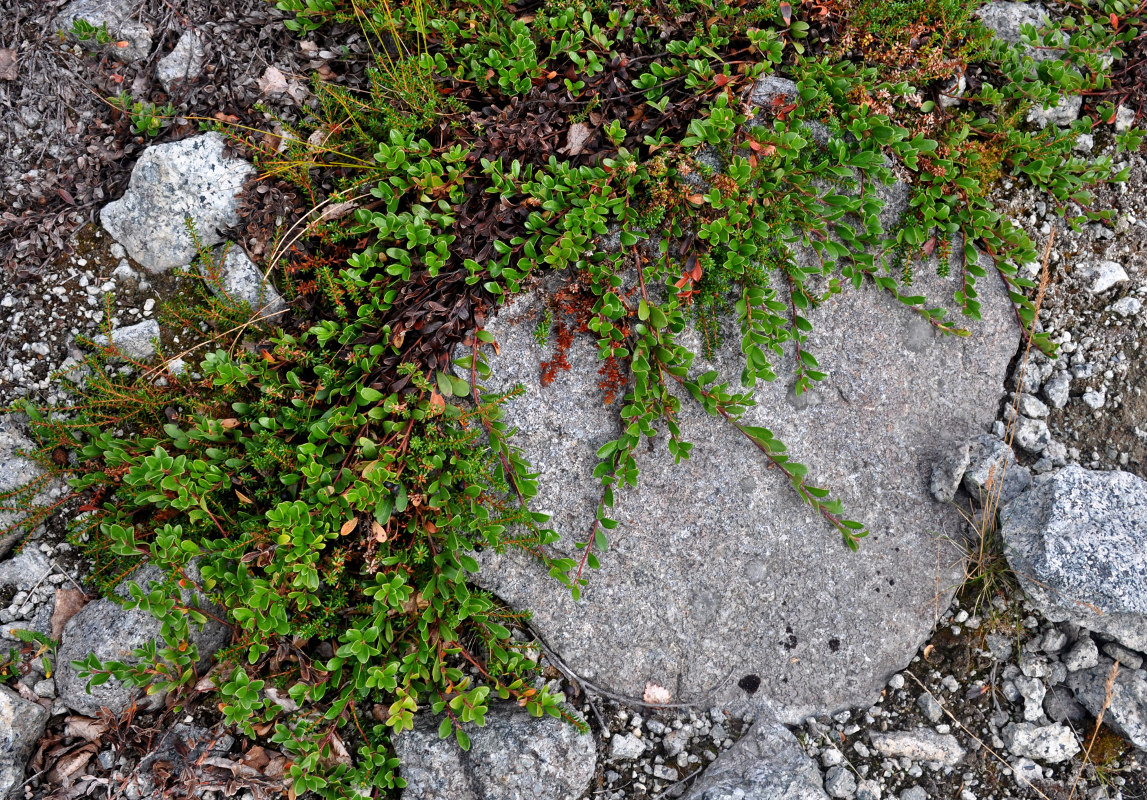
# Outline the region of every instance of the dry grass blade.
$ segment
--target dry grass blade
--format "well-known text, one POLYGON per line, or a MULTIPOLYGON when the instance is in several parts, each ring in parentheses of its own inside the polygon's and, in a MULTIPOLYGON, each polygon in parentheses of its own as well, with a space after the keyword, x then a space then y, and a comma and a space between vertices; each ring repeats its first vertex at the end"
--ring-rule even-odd
MULTIPOLYGON (((968 565, 965 571, 965 585, 978 584, 973 610, 977 611, 993 596, 1008 589, 1011 574, 997 532, 997 524, 1006 476, 1011 460, 1005 459, 1002 464, 995 465, 990 469, 985 491, 980 498, 981 510, 978 518, 961 509, 960 513, 977 535, 967 548, 968 565)), ((1008 424, 1004 440, 1010 449, 1013 445, 1021 391, 1031 354, 1032 337, 1028 336, 1015 379, 1015 390, 1012 402, 1012 422, 1008 424)), ((1054 226, 1050 232, 1043 255, 1034 307, 1033 326, 1038 319, 1049 281, 1049 263, 1056 232, 1054 226)))
POLYGON ((1095 726, 1083 756, 1082 762, 1074 778, 1068 798, 1070 800, 1074 797, 1078 783, 1083 771, 1087 766, 1106 713, 1112 700, 1114 682, 1120 669, 1120 663, 1117 659, 1113 664, 1105 682, 1105 690, 1104 699, 1096 719, 1095 726))

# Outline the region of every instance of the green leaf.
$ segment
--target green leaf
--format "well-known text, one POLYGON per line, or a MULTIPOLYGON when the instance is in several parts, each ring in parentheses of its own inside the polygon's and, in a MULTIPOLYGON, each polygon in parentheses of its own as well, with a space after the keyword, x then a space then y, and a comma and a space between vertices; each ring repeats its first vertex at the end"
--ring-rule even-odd
POLYGON ((450 376, 443 371, 436 372, 436 381, 439 392, 446 397, 450 397, 454 396, 454 392, 453 383, 450 376))

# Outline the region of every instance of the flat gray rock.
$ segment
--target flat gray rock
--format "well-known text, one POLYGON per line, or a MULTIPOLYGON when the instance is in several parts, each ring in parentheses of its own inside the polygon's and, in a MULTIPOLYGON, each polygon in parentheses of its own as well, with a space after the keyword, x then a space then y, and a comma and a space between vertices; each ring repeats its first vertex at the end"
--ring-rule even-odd
POLYGON ((437 731, 439 719, 419 714, 413 730, 395 737, 393 741, 407 787, 403 791, 403 800, 574 800, 582 796, 594 775, 596 752, 593 735, 580 735, 572 725, 549 716, 542 719, 533 718, 519 707, 494 704, 490 707, 484 727, 466 726, 471 743, 470 751, 463 751, 452 737, 440 739, 437 731))
POLYGON ((948 733, 942 734, 928 728, 919 728, 913 730, 871 734, 870 739, 873 748, 882 755, 891 758, 906 758, 912 761, 949 766, 953 766, 961 761, 967 753, 954 736, 948 733))
MULTIPOLYGON (((152 358, 156 353, 155 341, 160 338, 160 326, 156 320, 150 319, 132 325, 114 329, 110 333, 110 341, 122 354, 139 361, 146 361, 152 358)), ((106 346, 109 342, 109 336, 101 334, 92 338, 96 344, 106 346)))
POLYGON ((1014 452, 1009 445, 994 436, 983 434, 972 439, 969 444, 969 465, 963 476, 963 488, 981 506, 1001 507, 1015 498, 1031 484, 1030 469, 1017 463, 1014 452))
MULTIPOLYGON (((126 710, 139 688, 126 686, 114 678, 87 691, 87 679, 81 679, 71 662, 82 660, 93 652, 102 661, 133 661, 132 651, 156 640, 163 646, 160 622, 150 613, 136 609, 127 610, 105 596, 87 604, 67 622, 62 633, 56 662, 57 670, 55 677, 60 700, 79 713, 95 717, 104 706, 117 715, 126 710)), ((221 623, 210 618, 202 630, 191 624, 191 640, 198 648, 201 668, 208 664, 212 655, 229 641, 230 630, 221 623)), ((147 565, 120 583, 116 590, 122 597, 128 597, 128 585, 135 581, 146 591, 151 582, 161 580, 161 573, 155 566, 147 565)), ((184 602, 191 602, 193 592, 184 589, 184 602)), ((213 613, 222 617, 223 611, 200 602, 201 607, 214 608, 213 613)), ((149 697, 150 702, 162 702, 163 694, 149 697)), ((198 580, 198 574, 191 569, 187 575, 193 580, 198 580)))
POLYGON ((820 771, 789 730, 766 714, 761 714, 741 738, 704 770, 685 800, 827 800, 820 771))
POLYGON ((1142 577, 1147 570, 1147 481, 1123 471, 1091 471, 1072 464, 1019 496, 1001 514, 1005 554, 1028 596, 1053 623, 1068 620, 1084 628, 1109 635, 1133 650, 1147 651, 1147 584, 1142 577))
MULTIPOLYGON (((976 11, 976 15, 987 28, 993 31, 998 38, 1010 44, 1020 44, 1022 40, 1022 26, 1033 25, 1037 30, 1049 23, 1050 19, 1041 3, 1017 2, 1008 0, 987 2, 976 11)), ((1062 51, 1028 49, 1028 54, 1037 61, 1052 59, 1058 57, 1062 51)))
POLYGON ((168 92, 179 82, 194 80, 202 73, 206 55, 202 39, 196 31, 188 30, 181 35, 171 53, 158 61, 156 68, 156 76, 168 92))
POLYGON ((184 222, 188 216, 194 221, 199 239, 205 247, 223 242, 223 230, 239 224, 237 195, 255 171, 247 161, 224 156, 225 141, 220 133, 211 132, 176 142, 150 146, 140 157, 133 169, 127 192, 118 200, 100 209, 101 223, 114 239, 124 246, 133 259, 153 273, 190 264, 198 253, 184 222))
POLYGON ((1143 751, 1147 749, 1147 672, 1122 666, 1115 676, 1112 686, 1110 699, 1107 698, 1106 686, 1114 664, 1111 659, 1103 658, 1093 668, 1068 674, 1067 684, 1074 694, 1076 700, 1095 717, 1106 707, 1103 722, 1143 751))
POLYGON ((152 42, 149 28, 133 16, 137 5, 133 0, 73 0, 56 19, 58 30, 69 32, 76 20, 82 20, 97 28, 105 24, 114 41, 106 47, 118 61, 131 62, 146 58, 150 51, 152 42), (119 42, 126 42, 126 46, 121 47, 119 42))
POLYGON ((25 767, 38 741, 43 735, 49 715, 48 711, 38 704, 25 699, 6 686, 0 686, 0 797, 6 797, 25 783, 25 767))
POLYGON ((798 88, 796 83, 791 80, 775 76, 765 76, 757 81, 751 90, 750 101, 758 106, 769 107, 794 102, 798 96, 798 88))
MULTIPOLYGON (((45 471, 39 464, 24 455, 35 450, 36 445, 25 432, 22 423, 27 418, 22 415, 9 414, 0 416, 0 495, 7 495, 44 477, 45 471)), ((10 508, 15 510, 0 510, 0 558, 4 555, 29 532, 26 524, 27 514, 17 508, 22 506, 22 498, 13 496, 0 502, 0 507, 10 508)), ((33 496, 29 499, 31 505, 47 505, 68 490, 60 481, 38 483, 33 496)))
MULTIPOLYGON (((534 611, 533 624, 570 667, 587 679, 622 695, 640 698, 648 681, 669 689, 674 700, 751 705, 756 691, 776 704, 779 719, 792 725, 813 714, 872 703, 889 675, 906 667, 962 580, 962 556, 944 542, 958 540, 961 522, 956 510, 936 502, 928 492, 932 464, 954 444, 984 430, 992 423, 1018 336, 997 277, 991 274, 979 283, 985 320, 970 338, 940 337, 917 315, 876 289, 846 290, 809 314, 815 327, 808 342, 829 377, 798 398, 792 392, 793 358, 777 366, 778 381, 758 384, 757 405, 743 421, 768 427, 786 443, 793 458, 809 466, 810 480, 841 496, 849 513, 873 530, 856 554, 845 549, 839 534, 801 503, 786 480, 768 465, 750 442, 685 396, 679 419, 684 438, 696 445, 690 460, 674 466, 663 436, 638 453, 639 487, 620 492, 609 550, 578 603, 530 555, 486 553, 478 581, 517 607, 534 611)), ((587 537, 602 490, 592 475, 599 447, 617 436, 620 401, 604 406, 596 344, 577 336, 567 358, 573 368, 543 387, 537 366, 551 355, 533 336, 541 309, 535 294, 511 301, 487 327, 501 345, 487 389, 505 392, 520 382, 527 393, 507 404, 506 421, 520 430, 514 440, 540 476, 536 510, 548 512, 561 539, 555 554, 579 557, 572 544, 587 537)), ((737 385, 743 362, 736 335, 728 335, 712 366, 737 385)), ((938 300, 951 297, 953 282, 922 266, 915 287, 938 300)), ((701 350, 695 334, 683 338, 695 353, 701 350)), ((698 358, 697 374, 709 367, 698 358)))
POLYGON ((1012 722, 1005 726, 1001 734, 1003 742, 1010 752, 1018 756, 1025 757, 1048 763, 1057 763, 1068 760, 1082 750, 1072 729, 1059 722, 1042 726, 1027 722, 1016 723, 1012 722))
POLYGON ((964 475, 970 465, 970 443, 963 443, 953 449, 934 464, 931 474, 930 489, 934 498, 940 502, 951 502, 960 486, 964 475))
MULTIPOLYGON (((252 262, 240 246, 232 244, 226 248, 222 262, 219 266, 221 287, 223 291, 233 299, 244 301, 250 306, 256 317, 265 318, 266 322, 273 325, 280 321, 287 308, 286 304, 269 279, 264 277, 263 271, 252 262)), ((223 250, 217 248, 214 256, 217 260, 223 250)), ((206 269, 201 262, 199 269, 201 273, 205 273, 206 269)), ((211 285, 213 292, 216 286, 211 285)))

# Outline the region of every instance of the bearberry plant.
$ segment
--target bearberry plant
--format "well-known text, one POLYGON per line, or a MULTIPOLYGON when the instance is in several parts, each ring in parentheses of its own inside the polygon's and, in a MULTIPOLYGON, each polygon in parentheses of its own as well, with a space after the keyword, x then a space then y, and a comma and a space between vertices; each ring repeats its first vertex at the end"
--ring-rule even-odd
MULTIPOLYGON (((526 548, 578 596, 619 529, 609 509, 639 479, 635 454, 645 438, 666 430, 670 458, 690 457, 676 421, 682 402, 694 402, 745 436, 850 548, 867 532, 768 429, 741 423, 758 381, 777 380, 781 356, 795 356, 798 394, 826 375, 809 344, 811 309, 870 282, 948 335, 973 335, 981 280, 993 269, 1004 282, 1025 336, 1048 352, 1020 267, 1037 259, 1026 235, 990 205, 990 189, 1004 175, 1039 186, 1073 225, 1110 216, 1091 206, 1090 186, 1122 178, 1108 158, 1082 160, 1071 151, 1076 136, 1113 120, 1115 108, 1096 104, 1066 129, 1029 123, 1032 109, 1055 107, 1067 93, 1107 91, 1111 68, 1139 34, 1137 13, 1122 0, 1062 3, 1044 28, 1027 26, 1018 45, 994 40, 965 0, 826 0, 820 3, 677 0, 669 4, 566 0, 519 9, 499 0, 392 3, 375 0, 279 0, 299 34, 358 29, 376 53, 358 93, 315 78, 314 117, 265 137, 230 131, 268 176, 293 182, 315 201, 317 212, 285 232, 270 259, 293 310, 268 326, 237 324, 238 301, 208 301, 213 346, 185 372, 139 364, 108 371, 115 347, 96 348, 79 406, 68 414, 31 410, 45 450, 76 453, 71 480, 91 511, 74 528, 108 582, 146 560, 162 569, 168 583, 131 589, 127 605, 148 609, 164 621, 163 640, 120 663, 80 662, 93 683, 115 679, 166 690, 174 703, 213 688, 227 718, 249 736, 266 735, 293 754, 293 787, 330 797, 381 796, 402 783, 387 737, 410 727, 419 708, 442 714, 439 731, 465 747, 494 695, 577 722, 532 674, 537 656, 520 632, 522 617, 470 583, 482 549, 526 548), (577 559, 546 555, 558 535, 527 507, 537 484, 499 415, 506 398, 480 389, 499 347, 482 326, 501 303, 553 274, 569 277, 546 301, 536 336, 555 343, 542 380, 560 373, 573 335, 593 336, 603 363, 603 392, 620 397, 621 434, 598 450, 601 500, 577 559), (698 371, 682 333, 699 329, 708 356, 731 329, 744 361, 739 376, 698 371), (213 617, 232 631, 207 684, 200 681, 192 629, 213 617), (959 265, 953 298, 925 298, 913 288, 915 274, 959 265), (902 180, 912 187, 906 211, 887 214, 885 189, 902 180), (949 300, 969 323, 944 311, 949 300)), ((1138 147, 1140 134, 1131 130, 1119 143, 1138 147)))

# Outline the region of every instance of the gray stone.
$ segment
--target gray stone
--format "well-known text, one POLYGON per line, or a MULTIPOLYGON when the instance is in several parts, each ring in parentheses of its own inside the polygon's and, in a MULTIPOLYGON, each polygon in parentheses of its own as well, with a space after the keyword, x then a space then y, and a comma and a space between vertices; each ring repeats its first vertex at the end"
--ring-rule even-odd
POLYGON ((1043 451, 1052 440, 1051 435, 1046 422, 1041 419, 1032 419, 1022 416, 1018 418, 1015 428, 1014 440, 1019 447, 1030 453, 1037 454, 1043 451))
POLYGON ((941 502, 952 502, 970 462, 969 443, 963 443, 952 450, 935 463, 932 470, 930 484, 930 490, 934 498, 941 502))
POLYGON ((767 715, 761 714, 747 732, 703 772, 685 800, 826 800, 820 772, 788 729, 767 715))
MULTIPOLYGON (((667 757, 674 758, 686 749, 691 735, 691 729, 683 729, 681 730, 674 730, 665 736, 662 743, 667 757)), ((713 735, 714 740, 719 738, 713 735)))
POLYGON ((1142 302, 1137 298, 1129 296, 1125 296, 1111 305, 1110 310, 1124 317, 1131 317, 1139 314, 1142 307, 1142 302))
POLYGON ((1048 719, 1054 722, 1078 723, 1086 719, 1087 713, 1083 706, 1076 700, 1073 692, 1066 686, 1061 685, 1050 688, 1045 697, 1043 707, 1048 719))
POLYGON ((195 80, 202 72, 205 59, 205 49, 202 39, 196 31, 188 30, 181 35, 171 53, 158 61, 156 68, 156 76, 168 93, 177 82, 195 80))
MULTIPOLYGON (((38 704, 25 699, 6 686, 0 686, 0 797, 7 797, 13 790, 23 786, 25 781, 25 767, 37 743, 44 733, 49 714, 47 710, 38 704)), ((23 791, 18 795, 23 798, 23 791)))
POLYGON ((1114 662, 1103 657, 1092 669, 1070 673, 1066 682, 1076 699, 1095 717, 1105 708, 1103 720, 1106 725, 1141 749, 1147 749, 1147 672, 1120 667, 1112 682, 1110 698, 1107 697, 1107 683, 1111 678, 1114 662))
POLYGON ((224 156, 225 141, 220 133, 211 132, 177 142, 150 146, 141 156, 133 169, 125 196, 101 209, 101 222, 111 235, 127 249, 133 259, 154 273, 189 264, 198 253, 186 226, 185 219, 191 216, 202 245, 212 246, 223 241, 222 230, 239 224, 237 195, 256 170, 244 160, 224 156))
POLYGON ((1062 659, 1064 666, 1071 672, 1087 669, 1098 665, 1098 647, 1092 638, 1085 631, 1062 659))
POLYGON ((1028 596, 1053 623, 1068 620, 1084 628, 1101 632, 1140 652, 1147 650, 1147 584, 1141 577, 1147 570, 1147 481, 1122 471, 1093 472, 1071 464, 1015 500, 1002 512, 1002 531, 1006 557, 1028 596))
MULTIPOLYGON (((280 322, 287 306, 271 282, 249 258, 240 246, 232 244, 216 250, 213 259, 219 269, 220 289, 232 298, 246 302, 257 316, 272 325, 280 322)), ((207 275, 208 267, 200 262, 199 269, 201 274, 207 275)), ((213 292, 217 289, 214 283, 209 283, 213 292)))
MULTIPOLYGON (((156 640, 162 644, 161 623, 149 613, 138 609, 126 609, 109 598, 101 598, 87 604, 67 622, 62 633, 57 659, 57 690, 64 703, 81 714, 95 717, 104 706, 115 714, 121 713, 129 706, 136 691, 113 678, 104 684, 87 689, 87 680, 81 678, 70 662, 82 660, 93 652, 101 661, 113 660, 129 662, 133 660, 132 651, 156 640)), ((212 655, 229 641, 230 632, 227 626, 209 617, 207 623, 201 630, 191 624, 191 640, 197 647, 201 669, 209 664, 212 655)), ((133 581, 146 591, 149 585, 163 579, 160 569, 148 564, 120 583, 115 592, 124 599, 130 597, 129 586, 133 581)), ((222 610, 205 602, 190 588, 181 591, 185 603, 198 605, 223 619, 222 610)), ((186 570, 188 578, 197 583, 200 577, 193 566, 186 570)), ((162 702, 163 694, 151 695, 152 702, 162 702)))
POLYGON ((50 560, 35 546, 26 546, 15 556, 0 563, 0 586, 11 588, 15 593, 6 624, 0 626, 0 638, 4 643, 0 648, 6 648, 9 643, 19 643, 15 630, 32 631, 46 635, 51 633, 50 619, 54 608, 54 593, 45 582, 53 570, 50 560), (32 592, 39 586, 39 594, 32 592))
POLYGON ((919 786, 917 785, 905 789, 900 793, 899 798, 901 800, 929 800, 929 796, 926 790, 919 786))
POLYGON ((1117 132, 1126 132, 1132 128, 1137 115, 1135 109, 1128 106, 1121 106, 1117 109, 1114 127, 1117 132))
POLYGON ((46 576, 52 572, 52 566, 46 555, 33 546, 23 548, 16 556, 0 562, 0 586, 13 588, 17 591, 28 591, 34 587, 42 584, 46 576))
POLYGON ((1082 396, 1083 403, 1093 410, 1101 409, 1105 404, 1106 399, 1104 391, 1097 391, 1093 389, 1087 389, 1082 396))
POLYGON ((1037 124, 1040 128, 1045 128, 1049 125, 1068 126, 1077 119, 1082 107, 1082 97, 1078 95, 1068 95, 1061 98, 1056 105, 1050 108, 1045 108, 1039 104, 1034 105, 1030 110, 1027 117, 1027 121, 1037 124))
POLYGON ((1049 671, 1049 662, 1046 656, 1034 651, 1027 646, 1020 652, 1019 667, 1024 676, 1036 678, 1043 678, 1047 676, 1049 671))
POLYGON ((769 108, 776 104, 782 105, 793 102, 798 98, 798 91, 796 83, 790 80, 774 76, 765 76, 757 81, 751 90, 750 101, 758 106, 769 108))
MULTIPOLYGON (((815 712, 872 704, 889 675, 907 666, 962 577, 961 554, 947 543, 961 536, 959 512, 935 503, 928 491, 931 465, 940 453, 991 424, 1017 337, 1004 294, 989 281, 981 294, 984 321, 971 339, 935 337, 922 351, 909 346, 917 315, 876 289, 845 290, 809 312, 814 327, 807 344, 829 376, 805 393, 798 411, 790 394, 794 360, 791 352, 775 368, 781 379, 759 385, 743 423, 770 427, 816 482, 841 497, 848 512, 869 524, 872 533, 853 554, 744 437, 725 422, 710 417, 685 392, 677 422, 694 448, 690 459, 674 466, 662 435, 636 453, 640 485, 620 492, 610 516, 621 522, 573 613, 568 589, 547 578, 547 569, 529 554, 484 552, 479 582, 513 605, 533 611, 533 623, 573 670, 613 691, 640 698, 647 682, 675 688, 676 700, 707 696, 713 704, 755 702, 737 683, 745 675, 758 676, 761 695, 778 701, 780 719, 796 725, 815 712)), ((540 477, 536 510, 552 513, 551 524, 561 537, 552 554, 577 558, 600 498, 596 451, 618 435, 618 406, 603 406, 596 344, 588 337, 576 337, 567 356, 572 368, 543 387, 537 364, 548 356, 534 338, 538 296, 528 293, 510 302, 487 326, 501 346, 485 388, 496 393, 522 383, 527 394, 506 404, 506 423, 519 431, 514 440, 540 477)), ((743 367, 738 336, 730 325, 711 367, 735 382, 743 367)), ((954 281, 921 267, 916 288, 931 298, 950 298, 954 281)), ((695 352, 701 351, 698 335, 687 330, 678 338, 695 352)), ((697 358, 698 374, 711 366, 697 358)))
POLYGON ((844 765, 837 765, 827 771, 824 781, 824 789, 830 797, 841 799, 850 798, 856 794, 857 782, 850 769, 844 765))
POLYGON ((1048 416, 1050 410, 1046 404, 1033 395, 1025 393, 1021 395, 1019 406, 1019 413, 1027 417, 1034 419, 1041 419, 1048 416))
POLYGON ((1067 634, 1054 627, 1046 629, 1041 641, 1040 648, 1046 653, 1052 654, 1060 652, 1068 643, 1068 638, 1067 634))
MULTIPOLYGON (((135 324, 111 330, 111 343, 126 356, 139 361, 147 361, 156 355, 155 341, 160 338, 160 328, 158 322, 152 318, 135 324)), ((107 335, 100 334, 92 338, 96 344, 106 346, 109 342, 107 335)))
POLYGON ((1007 662, 1013 653, 1014 643, 1012 639, 999 634, 987 634, 985 637, 985 644, 989 654, 994 660, 1002 662, 1007 662))
POLYGON ((610 757, 614 759, 632 760, 640 757, 644 753, 645 747, 644 741, 640 738, 632 734, 614 735, 611 740, 610 757))
POLYGON ((56 695, 56 688, 54 679, 50 678, 46 678, 36 682, 33 686, 33 692, 39 697, 53 699, 56 695))
POLYGON ((881 800, 882 794, 882 789, 881 785, 878 781, 870 779, 860 780, 857 786, 856 795, 857 800, 881 800))
POLYGON ((1102 261, 1086 267, 1079 272, 1088 282, 1089 291, 1094 294, 1102 293, 1115 286, 1128 281, 1128 276, 1122 265, 1113 261, 1102 261))
MULTIPOLYGON (((35 451, 35 444, 25 433, 16 415, 1 415, 0 420, 0 495, 10 496, 12 492, 43 478, 45 470, 37 463, 23 454, 35 451)), ((16 511, 0 511, 0 557, 6 554, 27 532, 20 523, 26 518, 26 514, 16 511)), ((39 490, 31 500, 32 504, 42 505, 51 500, 44 490, 39 490)), ((0 505, 17 505, 12 499, 0 505)))
POLYGON ((1021 786, 1032 786, 1034 781, 1043 779, 1044 775, 1042 767, 1031 760, 1027 758, 1020 758, 1011 763, 1011 767, 1016 783, 1021 786))
POLYGON ((1024 720, 1029 721, 1038 721, 1043 714, 1043 703, 1046 692, 1046 688, 1040 679, 1020 675, 1013 679, 1014 684, 1024 700, 1024 720))
MULTIPOLYGON (((1051 21, 1040 3, 1014 2, 990 2, 983 5, 975 12, 985 26, 994 32, 998 38, 1011 44, 1019 44, 1022 40, 1022 27, 1026 25, 1034 25, 1037 29, 1051 21)), ((1056 57, 1053 51, 1028 50, 1037 61, 1056 57)))
POLYGON ((1119 661, 1121 665, 1130 669, 1135 670, 1140 669, 1143 665, 1143 657, 1136 653, 1125 648, 1114 642, 1107 642, 1101 648, 1103 653, 1115 661, 1119 661))
POLYGON ((963 478, 963 486, 972 498, 982 505, 987 505, 990 501, 997 507, 1001 507, 1021 494, 1031 483, 1030 469, 1016 463, 1014 452, 1007 444, 994 436, 980 435, 970 441, 970 464, 963 478))
POLYGON ((1059 409, 1064 408, 1069 400, 1072 377, 1071 373, 1065 370, 1056 372, 1043 386, 1043 394, 1052 407, 1059 409))
POLYGON ((926 728, 913 729, 915 730, 881 733, 873 732, 870 737, 873 748, 883 756, 891 758, 906 758, 912 761, 953 766, 964 758, 965 752, 955 737, 950 734, 941 734, 926 728))
POLYGON ((150 52, 152 40, 149 28, 137 19, 133 19, 136 3, 132 0, 73 0, 56 19, 56 24, 60 30, 66 32, 71 30, 76 20, 82 20, 97 28, 104 24, 114 40, 107 48, 118 61, 131 62, 146 58, 150 52), (120 47, 119 42, 127 42, 127 47, 120 47))
POLYGON ((1080 751, 1080 746, 1072 730, 1060 723, 1040 726, 1028 722, 1018 723, 1013 722, 1004 727, 1001 736, 1005 745, 1012 754, 1048 763, 1058 763, 1069 759, 1080 751))
POLYGON ((929 693, 925 692, 918 697, 917 701, 917 705, 927 719, 933 723, 938 723, 943 716, 943 709, 939 702, 929 693))
POLYGON ((402 800, 575 800, 583 795, 594 773, 596 750, 593 736, 579 734, 573 726, 550 716, 536 719, 515 706, 493 704, 487 714, 485 727, 466 726, 472 744, 468 752, 461 751, 452 737, 440 739, 437 731, 440 720, 426 715, 417 715, 414 729, 394 737, 393 741, 407 785, 402 800))

